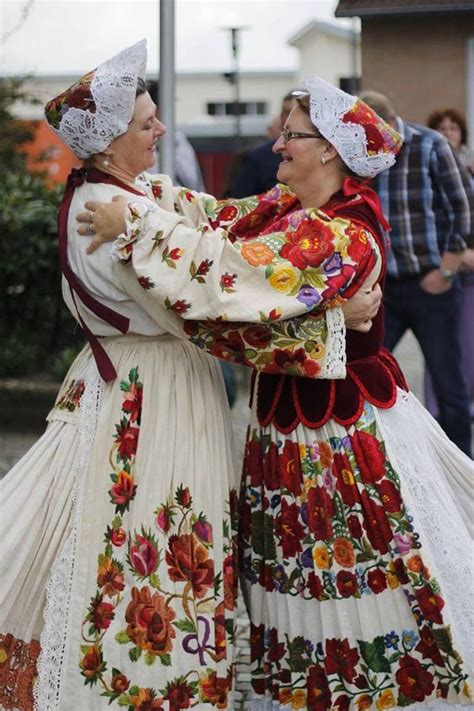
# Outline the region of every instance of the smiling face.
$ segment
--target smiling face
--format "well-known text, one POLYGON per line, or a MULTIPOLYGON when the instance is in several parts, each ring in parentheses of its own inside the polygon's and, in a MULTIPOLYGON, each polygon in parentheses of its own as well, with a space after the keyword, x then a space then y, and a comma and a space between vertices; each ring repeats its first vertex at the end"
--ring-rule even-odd
MULTIPOLYGON (((277 174, 278 181, 285 183, 296 193, 298 193, 298 187, 306 181, 315 179, 321 171, 321 158, 328 142, 323 138, 292 138, 286 143, 281 135, 273 145, 273 151, 280 154, 282 158, 277 174)), ((309 117, 300 107, 296 106, 292 110, 285 124, 285 130, 312 134, 318 132, 309 117)))
POLYGON ((148 92, 138 96, 135 103, 135 107, 132 119, 126 132, 114 140, 104 152, 116 168, 130 176, 135 177, 154 166, 155 162, 155 151, 157 140, 166 132, 166 127, 157 119, 156 114, 157 109, 148 92))

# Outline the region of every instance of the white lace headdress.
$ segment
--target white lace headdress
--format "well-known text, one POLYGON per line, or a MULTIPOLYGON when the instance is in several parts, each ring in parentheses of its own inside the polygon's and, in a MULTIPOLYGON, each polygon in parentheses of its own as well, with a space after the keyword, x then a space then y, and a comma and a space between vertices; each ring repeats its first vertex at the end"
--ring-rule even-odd
POLYGON ((100 153, 116 138, 126 132, 134 110, 137 83, 139 78, 145 79, 147 52, 145 38, 132 46, 125 49, 84 76, 64 92, 50 101, 45 108, 45 114, 48 122, 80 159, 86 159, 95 154, 100 153))
POLYGON ((313 123, 324 137, 336 148, 341 158, 350 169, 359 176, 371 178, 394 164, 396 155, 402 146, 402 139, 398 133, 366 104, 358 98, 343 91, 316 76, 306 78, 302 85, 310 98, 310 115, 313 123))

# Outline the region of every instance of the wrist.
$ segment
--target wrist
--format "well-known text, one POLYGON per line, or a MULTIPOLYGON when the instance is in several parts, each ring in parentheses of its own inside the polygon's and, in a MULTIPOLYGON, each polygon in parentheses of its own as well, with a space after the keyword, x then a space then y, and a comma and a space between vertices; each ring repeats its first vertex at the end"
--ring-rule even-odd
POLYGON ((453 269, 449 269, 445 267, 441 265, 440 264, 439 271, 444 280, 450 283, 454 280, 457 274, 458 270, 453 269))

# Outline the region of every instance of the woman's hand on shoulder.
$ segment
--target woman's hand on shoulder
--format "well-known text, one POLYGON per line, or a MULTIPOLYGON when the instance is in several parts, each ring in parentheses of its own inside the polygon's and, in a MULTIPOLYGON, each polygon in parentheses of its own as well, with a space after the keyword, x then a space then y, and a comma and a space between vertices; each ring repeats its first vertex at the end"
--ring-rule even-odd
POLYGON ((89 201, 84 204, 85 211, 80 213, 76 217, 76 221, 80 224, 78 228, 78 234, 91 238, 89 245, 86 251, 90 255, 105 242, 112 241, 126 230, 126 222, 125 218, 128 199, 124 196, 113 196, 112 202, 107 203, 95 201, 89 201))

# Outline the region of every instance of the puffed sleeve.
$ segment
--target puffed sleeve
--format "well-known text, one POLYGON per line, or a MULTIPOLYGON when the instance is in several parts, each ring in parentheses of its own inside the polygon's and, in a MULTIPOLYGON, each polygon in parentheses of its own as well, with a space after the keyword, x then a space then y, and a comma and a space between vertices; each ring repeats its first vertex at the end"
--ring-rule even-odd
POLYGON ((163 306, 188 320, 216 320, 261 323, 275 315, 275 320, 290 319, 334 303, 334 297, 342 296, 357 276, 367 272, 375 264, 375 243, 369 232, 346 219, 329 217, 319 210, 300 210, 297 217, 279 229, 245 240, 235 240, 231 231, 219 226, 214 229, 208 224, 191 228, 184 216, 136 201, 127 207, 127 231, 117 239, 114 247, 115 257, 124 262, 124 268, 131 269, 147 296, 147 312, 153 313, 153 304, 163 306))

